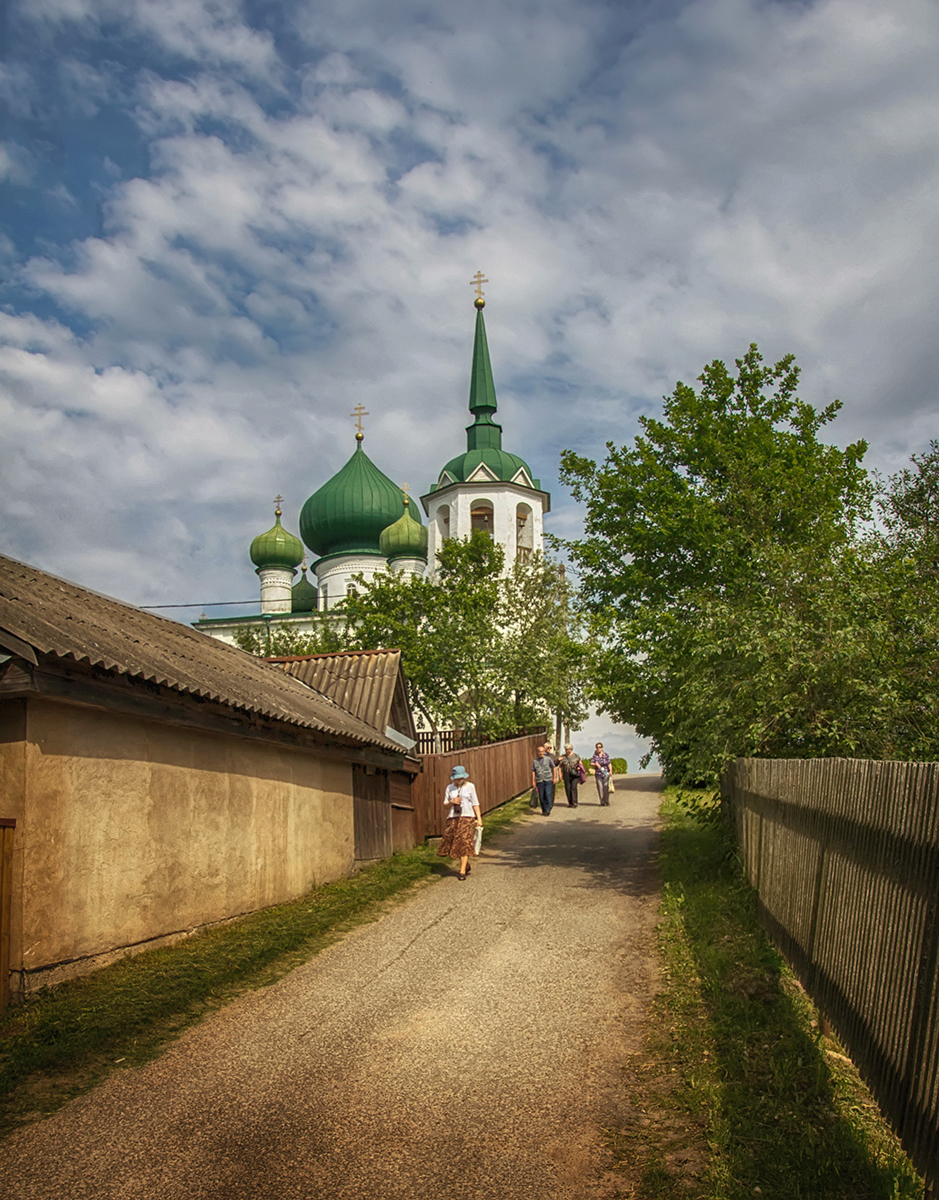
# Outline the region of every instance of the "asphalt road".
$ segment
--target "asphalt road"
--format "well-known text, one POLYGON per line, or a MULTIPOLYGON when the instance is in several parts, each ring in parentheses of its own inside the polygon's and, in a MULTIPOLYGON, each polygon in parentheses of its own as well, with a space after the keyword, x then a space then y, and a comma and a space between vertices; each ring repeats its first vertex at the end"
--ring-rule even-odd
POLYGON ((142 1068, 118 1071, 94 1091, 0 1144, 0 1196, 28 1200, 103 1198, 154 1200, 376 1200, 592 1200, 613 1195, 617 1183, 605 1171, 604 1129, 618 1124, 628 1102, 620 1081, 620 1063, 638 1044, 640 1025, 654 983, 652 936, 658 900, 655 868, 657 777, 620 780, 610 808, 599 808, 589 780, 576 811, 562 803, 548 819, 538 814, 484 851, 466 883, 451 876, 418 889, 379 921, 354 932, 270 988, 248 994, 190 1030, 156 1061, 142 1068))

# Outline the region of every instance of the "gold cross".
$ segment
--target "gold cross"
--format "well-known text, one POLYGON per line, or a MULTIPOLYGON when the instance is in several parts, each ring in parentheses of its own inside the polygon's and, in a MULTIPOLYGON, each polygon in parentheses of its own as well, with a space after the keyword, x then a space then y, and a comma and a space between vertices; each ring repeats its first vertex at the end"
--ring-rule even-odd
POLYGON ((282 511, 280 507, 283 501, 283 497, 279 494, 275 499, 275 515, 282 515, 282 511))
POLYGON ((490 281, 486 278, 484 278, 481 271, 477 271, 476 275, 470 281, 470 285, 476 287, 477 297, 481 298, 483 297, 482 284, 490 281))
POLYGON ((349 416, 356 418, 358 434, 362 434, 363 430, 361 418, 366 415, 371 415, 368 411, 364 409, 363 405, 360 402, 349 416))
POLYGON ((409 486, 406 482, 400 487, 404 495, 404 502, 406 506, 409 504, 409 486))

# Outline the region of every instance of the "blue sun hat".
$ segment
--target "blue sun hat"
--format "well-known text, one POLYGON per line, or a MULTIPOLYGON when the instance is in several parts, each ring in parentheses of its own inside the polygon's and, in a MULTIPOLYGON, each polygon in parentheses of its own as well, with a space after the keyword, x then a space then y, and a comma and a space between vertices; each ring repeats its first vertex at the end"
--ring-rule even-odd
POLYGON ((469 778, 469 774, 465 767, 461 765, 457 765, 453 769, 450 776, 451 780, 461 780, 469 778))

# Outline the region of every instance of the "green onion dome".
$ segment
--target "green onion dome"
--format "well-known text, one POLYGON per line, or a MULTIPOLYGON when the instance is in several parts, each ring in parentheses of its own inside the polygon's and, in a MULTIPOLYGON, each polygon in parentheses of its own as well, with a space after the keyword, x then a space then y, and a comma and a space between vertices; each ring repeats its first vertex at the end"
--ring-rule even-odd
POLYGON ((404 510, 402 490, 372 463, 362 448, 362 434, 356 434, 357 448, 345 466, 306 501, 301 511, 299 523, 302 538, 311 551, 322 557, 333 555, 362 553, 380 555, 379 541, 383 530, 401 516, 404 510))
POLYGON ((318 590, 309 580, 306 573, 306 567, 304 566, 301 573, 301 579, 291 588, 291 613, 304 613, 316 611, 318 604, 318 590))
POLYGON ((299 539, 282 528, 280 520, 282 513, 279 507, 275 511, 275 524, 271 529, 255 538, 251 544, 250 557, 258 569, 276 567, 293 571, 304 558, 304 548, 299 539))
POLYGON ((411 516, 411 506, 406 495, 404 501, 405 508, 401 517, 382 532, 379 543, 381 553, 390 561, 405 558, 427 560, 428 530, 411 516))

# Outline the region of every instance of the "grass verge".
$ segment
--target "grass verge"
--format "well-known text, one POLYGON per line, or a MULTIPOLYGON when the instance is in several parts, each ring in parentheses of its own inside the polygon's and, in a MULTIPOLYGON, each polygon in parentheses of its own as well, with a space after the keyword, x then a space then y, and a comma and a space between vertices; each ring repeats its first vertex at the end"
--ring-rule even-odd
POLYGON ((753 891, 742 878, 731 840, 720 821, 714 797, 668 789, 663 804, 664 825, 661 848, 663 903, 659 933, 663 977, 646 1050, 627 1073, 636 1119, 612 1141, 618 1159, 640 1183, 634 1197, 649 1200, 695 1196, 712 1200, 740 1200, 756 1196, 768 1200, 912 1200, 923 1196, 923 1185, 841 1047, 821 1034, 815 1009, 759 925, 753 891))
MULTIPOLYGON (((84 977, 46 990, 24 1007, 11 1010, 0 1024, 0 1135, 55 1110, 70 1098, 90 1088, 118 1065, 131 1066, 145 1062, 192 1024, 245 991, 271 984, 355 927, 375 919, 417 882, 446 873, 451 867, 429 846, 423 845, 369 867, 350 878, 325 885, 294 902, 269 908, 199 933, 174 946, 143 952, 84 977)), ((526 794, 485 815, 487 842, 529 811, 526 794)))

